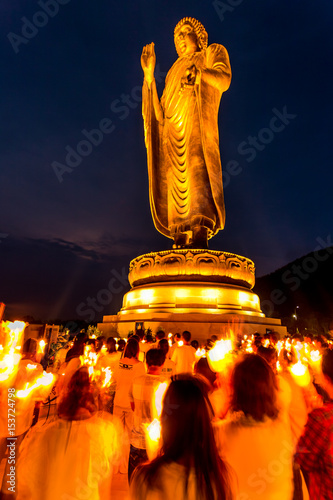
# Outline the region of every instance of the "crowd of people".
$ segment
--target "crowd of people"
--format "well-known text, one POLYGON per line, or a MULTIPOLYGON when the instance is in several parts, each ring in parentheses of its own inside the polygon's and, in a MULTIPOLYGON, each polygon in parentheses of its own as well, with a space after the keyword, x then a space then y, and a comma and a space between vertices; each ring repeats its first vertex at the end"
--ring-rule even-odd
MULTIPOLYGON (((36 391, 22 411, 17 413, 16 440, 15 488, 10 488, 11 468, 8 460, 3 480, 2 499, 37 500, 112 499, 112 476, 116 473, 127 475, 131 500, 216 500, 220 499, 255 500, 333 500, 333 349, 324 338, 303 338, 299 335, 286 339, 279 339, 273 334, 243 336, 222 359, 219 368, 210 353, 223 341, 213 336, 201 347, 188 331, 168 336, 162 331, 157 331, 155 339, 140 330, 125 339, 104 338, 89 339, 84 332, 78 334, 72 346, 68 345, 59 351, 53 369, 56 374, 54 393, 57 405, 56 415, 41 425, 32 426, 35 401, 45 397, 45 392, 36 391), (159 434, 152 438, 148 430, 156 420, 158 424, 159 434), (316 353, 316 365, 307 362, 312 351, 316 353), (307 370, 300 373, 295 369, 299 365, 307 370)), ((17 390, 28 385, 32 370, 36 380, 43 371, 29 345, 25 345, 14 385, 17 390)), ((0 449, 3 459, 10 438, 3 436, 0 449)))

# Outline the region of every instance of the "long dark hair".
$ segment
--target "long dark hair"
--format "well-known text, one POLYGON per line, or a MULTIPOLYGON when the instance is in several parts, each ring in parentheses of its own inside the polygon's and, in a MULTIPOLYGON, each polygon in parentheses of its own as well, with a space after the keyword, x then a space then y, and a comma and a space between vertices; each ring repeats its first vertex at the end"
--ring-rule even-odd
POLYGON ((96 412, 97 408, 93 393, 88 371, 87 367, 82 367, 74 373, 69 382, 65 396, 63 398, 59 404, 58 409, 58 413, 59 417, 68 420, 74 420, 78 410, 85 409, 92 413, 96 412))
POLYGON ((231 381, 232 389, 233 393, 231 401, 231 409, 234 411, 242 411, 246 416, 250 416, 256 421, 264 421, 265 417, 276 419, 279 412, 277 405, 277 394, 278 388, 276 376, 266 360, 256 354, 245 354, 238 362, 235 366, 232 374, 231 381))
POLYGON ((125 348, 124 355, 125 356, 122 357, 131 359, 132 358, 137 358, 137 356, 139 352, 139 344, 137 340, 133 338, 130 338, 127 343, 125 348))
POLYGON ((177 461, 185 466, 185 477, 184 485, 185 493, 187 493, 190 470, 194 469, 197 490, 200 498, 207 500, 224 500, 230 497, 230 489, 226 465, 219 456, 216 445, 211 422, 211 411, 210 404, 201 385, 200 381, 188 375, 180 375, 174 377, 165 394, 161 417, 162 435, 162 447, 160 455, 150 463, 140 467, 136 473, 141 476, 148 486, 155 488, 159 488, 159 470, 162 465, 177 461))

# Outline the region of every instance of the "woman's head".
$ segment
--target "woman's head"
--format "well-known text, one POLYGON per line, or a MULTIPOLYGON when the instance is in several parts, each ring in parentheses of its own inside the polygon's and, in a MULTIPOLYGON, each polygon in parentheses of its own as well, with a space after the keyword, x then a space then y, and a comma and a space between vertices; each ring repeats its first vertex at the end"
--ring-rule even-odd
POLYGON ((211 422, 212 412, 207 396, 200 381, 189 375, 179 375, 173 379, 165 394, 161 416, 162 438, 162 445, 161 454, 150 464, 145 467, 145 475, 149 485, 158 485, 159 468, 163 463, 178 462, 185 466, 184 486, 187 491, 190 470, 193 469, 199 498, 214 499, 227 499, 229 489, 228 474, 224 463, 219 456, 215 441, 211 422))
POLYGON ((114 338, 113 337, 109 337, 107 340, 107 350, 109 354, 116 352, 116 342, 114 338))
POLYGON ((137 340, 133 338, 130 338, 127 343, 125 349, 124 354, 124 358, 129 358, 129 359, 133 358, 137 358, 137 357, 139 353, 139 344, 137 340))
POLYGON ((277 399, 277 391, 278 389, 276 377, 273 371, 266 361, 261 356, 254 354, 245 354, 238 362, 235 366, 231 378, 232 393, 231 407, 233 411, 242 411, 246 416, 250 416, 257 421, 262 421, 267 417, 274 419, 278 416, 277 399))
POLYGON ((194 368, 195 374, 203 377, 208 381, 211 386, 212 388, 216 380, 216 373, 212 371, 209 365, 207 358, 203 357, 199 359, 194 368))
POLYGON ((207 441, 211 426, 210 420, 212 415, 207 398, 200 382, 194 378, 189 376, 179 376, 172 381, 165 394, 161 418, 163 447, 164 454, 172 460, 176 461, 185 455, 194 457, 197 448, 200 449, 207 441))
POLYGON ((126 343, 124 339, 119 339, 118 344, 118 348, 116 349, 120 352, 123 352, 126 346, 126 343))
POLYGON ((86 410, 85 414, 89 417, 89 413, 92 414, 98 410, 95 401, 87 367, 82 367, 74 373, 69 382, 66 393, 60 402, 58 408, 58 413, 60 417, 69 420, 74 420, 82 410, 86 410))
POLYGON ((264 360, 265 359, 275 373, 276 369, 276 365, 278 358, 276 349, 273 347, 265 347, 262 345, 258 347, 257 354, 261 356, 264 360))

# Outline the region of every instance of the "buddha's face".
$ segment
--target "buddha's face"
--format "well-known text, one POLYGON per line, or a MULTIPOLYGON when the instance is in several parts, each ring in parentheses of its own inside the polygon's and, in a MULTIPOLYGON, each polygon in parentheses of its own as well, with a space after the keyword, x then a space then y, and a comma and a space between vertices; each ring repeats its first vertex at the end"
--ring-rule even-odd
POLYGON ((175 43, 178 55, 180 56, 184 55, 191 54, 200 50, 198 43, 197 36, 191 24, 185 22, 175 33, 175 43))

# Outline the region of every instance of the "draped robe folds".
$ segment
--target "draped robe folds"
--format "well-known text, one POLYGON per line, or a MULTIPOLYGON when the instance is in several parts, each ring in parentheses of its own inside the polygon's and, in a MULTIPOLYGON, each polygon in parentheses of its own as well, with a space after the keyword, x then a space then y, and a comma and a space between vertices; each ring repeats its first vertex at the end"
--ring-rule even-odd
POLYGON ((225 215, 218 131, 218 111, 222 93, 230 87, 231 72, 228 54, 223 46, 213 43, 207 49, 180 57, 174 64, 167 75, 161 103, 164 118, 158 121, 153 102, 153 88, 149 88, 145 80, 143 87, 143 113, 148 163, 149 191, 151 210, 155 226, 164 235, 171 238, 178 232, 189 232, 195 226, 203 226, 209 228, 209 238, 224 227, 225 215), (186 77, 186 70, 194 65, 198 71, 194 86, 181 90, 182 78, 186 77))

